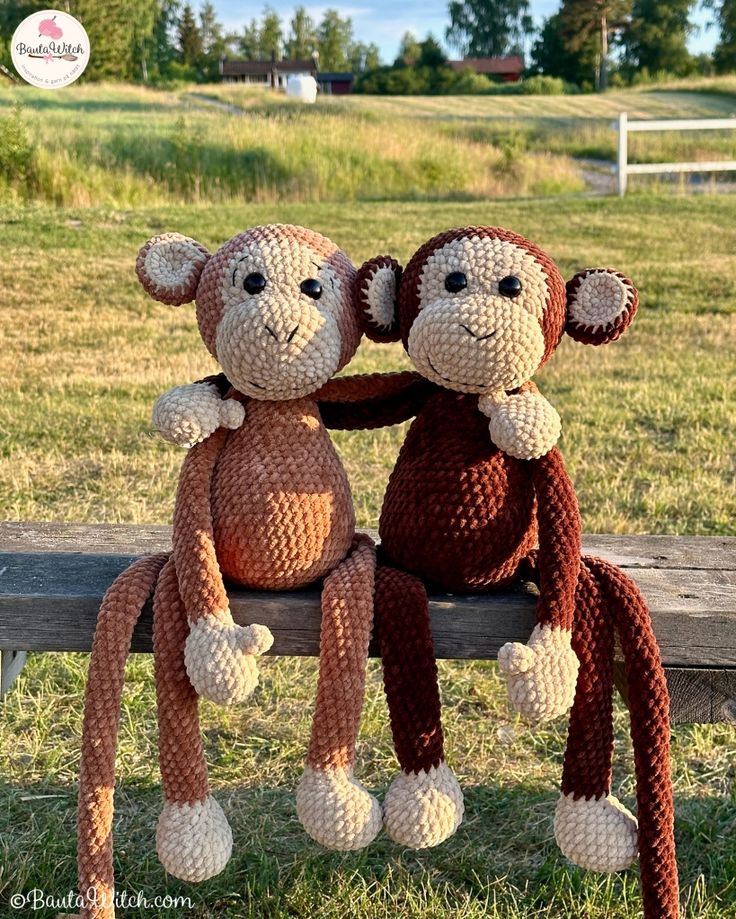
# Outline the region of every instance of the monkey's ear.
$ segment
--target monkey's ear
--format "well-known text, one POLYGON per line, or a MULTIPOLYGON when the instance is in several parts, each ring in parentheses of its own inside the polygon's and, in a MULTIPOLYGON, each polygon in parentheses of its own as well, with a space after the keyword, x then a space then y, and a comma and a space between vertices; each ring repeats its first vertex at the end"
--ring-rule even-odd
POLYGON ((400 340, 400 332, 398 298, 402 274, 402 268, 396 260, 388 256, 379 256, 366 261, 359 269, 356 280, 356 291, 359 319, 362 330, 371 340, 378 342, 391 342, 400 340))
POLYGON ((632 322, 638 306, 638 293, 632 282, 622 274, 611 269, 588 269, 575 275, 567 284, 567 317, 565 331, 574 339, 583 343, 597 345, 609 343, 619 338, 632 322))
POLYGON ((177 233, 166 233, 151 238, 139 251, 136 263, 136 272, 142 285, 152 298, 169 305, 177 306, 194 301, 200 276, 205 265, 210 256, 206 248, 193 239, 177 233))

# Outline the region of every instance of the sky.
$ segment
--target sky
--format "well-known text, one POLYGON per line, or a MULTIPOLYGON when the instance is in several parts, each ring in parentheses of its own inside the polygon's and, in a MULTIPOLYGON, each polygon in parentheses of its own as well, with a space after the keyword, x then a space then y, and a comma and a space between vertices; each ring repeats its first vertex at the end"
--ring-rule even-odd
MULTIPOLYGON (((328 7, 336 8, 342 16, 352 18, 355 37, 364 42, 374 42, 380 47, 382 59, 388 63, 395 58, 402 35, 409 30, 421 39, 430 31, 442 41, 448 23, 447 0, 351 0, 347 3, 334 2, 317 5, 305 0, 304 4, 311 16, 317 21, 328 7)), ((259 18, 266 0, 244 2, 240 0, 213 0, 220 18, 228 30, 240 32, 244 24, 254 17, 259 18)), ((709 17, 707 12, 697 9, 691 19, 698 28, 689 41, 690 50, 695 53, 712 50, 717 40, 716 29, 706 27, 709 17)), ((531 0, 532 15, 537 25, 559 8, 559 0, 531 0)), ((287 27, 295 6, 299 5, 298 0, 270 0, 270 4, 282 17, 287 27)))

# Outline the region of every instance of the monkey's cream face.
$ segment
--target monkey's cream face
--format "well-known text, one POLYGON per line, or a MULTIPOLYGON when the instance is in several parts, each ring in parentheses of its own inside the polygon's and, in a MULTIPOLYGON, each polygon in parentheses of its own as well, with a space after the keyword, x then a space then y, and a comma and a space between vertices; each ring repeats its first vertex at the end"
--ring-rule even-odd
POLYGON ((511 241, 497 238, 472 236, 449 242, 429 256, 421 272, 419 282, 419 312, 410 329, 408 340, 408 354, 418 370, 429 379, 446 388, 466 393, 489 393, 513 389, 530 379, 541 363, 545 350, 541 321, 549 294, 547 279, 542 266, 530 252, 511 241))
POLYGON ((346 349, 350 357, 357 346, 359 335, 356 322, 350 315, 352 293, 346 271, 353 271, 346 258, 325 257, 307 243, 291 235, 265 234, 254 232, 226 250, 227 258, 220 258, 217 269, 222 310, 213 340, 216 356, 231 383, 240 391, 256 399, 283 400, 298 398, 312 393, 331 378, 344 362, 346 349))

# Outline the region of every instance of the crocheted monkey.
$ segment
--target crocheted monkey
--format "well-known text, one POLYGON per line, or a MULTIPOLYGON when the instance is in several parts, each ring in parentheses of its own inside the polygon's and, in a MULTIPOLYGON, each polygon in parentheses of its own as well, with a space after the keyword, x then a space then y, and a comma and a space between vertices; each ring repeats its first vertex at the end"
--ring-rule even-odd
POLYGON ((556 446, 560 419, 531 382, 532 375, 550 358, 564 333, 581 342, 599 345, 616 340, 632 321, 639 301, 634 286, 624 275, 603 268, 580 272, 567 285, 551 259, 528 240, 500 228, 471 227, 438 234, 419 249, 403 271, 391 257, 374 258, 361 268, 358 281, 367 331, 376 340, 401 340, 419 373, 400 375, 394 395, 366 400, 371 384, 350 378, 332 381, 333 404, 323 406, 322 416, 329 427, 357 428, 396 423, 416 415, 393 471, 383 505, 380 526, 382 561, 376 576, 376 619, 395 744, 402 768, 384 802, 384 824, 391 837, 414 847, 443 834, 437 829, 453 815, 443 813, 444 756, 438 691, 424 584, 456 592, 488 590, 518 578, 535 577, 540 588, 535 627, 528 644, 509 643, 499 650, 499 663, 515 707, 530 721, 562 715, 574 701, 554 831, 561 849, 573 861, 591 870, 620 871, 640 855, 646 919, 676 917, 678 908, 669 754, 668 693, 648 610, 635 584, 609 563, 580 555, 580 520, 574 491, 556 446), (615 631, 626 662, 636 773, 639 824, 611 793, 613 657, 615 631))
MULTIPOLYGON (((116 745, 124 667, 134 627, 149 594, 154 591, 154 649, 164 807, 157 826, 157 851, 167 872, 195 882, 220 872, 229 859, 233 840, 227 819, 209 791, 197 713, 198 695, 224 705, 244 700, 257 684, 256 658, 273 642, 269 629, 257 624, 241 628, 232 621, 224 580, 266 590, 296 588, 323 578, 320 671, 313 734, 298 794, 298 814, 310 835, 337 850, 366 846, 382 827, 379 804, 352 776, 373 607, 375 551, 370 539, 356 535, 354 512, 346 475, 323 425, 313 396, 343 366, 353 356, 362 335, 355 295, 356 271, 345 254, 326 238, 304 228, 278 225, 253 228, 232 238, 213 255, 193 239, 176 234, 156 235, 141 250, 136 264, 139 280, 153 299, 176 306, 195 300, 199 332, 232 384, 225 402, 213 384, 197 385, 194 401, 180 391, 157 405, 158 422, 192 417, 200 426, 179 439, 202 440, 204 426, 213 434, 189 451, 181 471, 174 515, 172 554, 139 559, 116 580, 102 601, 87 683, 78 813, 79 877, 82 896, 94 890, 81 915, 100 919, 112 916, 112 811, 116 745)), ((378 387, 392 392, 391 381, 378 387)))
MULTIPOLYGON (((487 590, 519 577, 535 576, 540 588, 535 627, 528 644, 510 643, 499 649, 499 665, 516 708, 530 720, 554 717, 573 703, 554 833, 562 850, 573 862, 597 871, 620 871, 639 854, 646 919, 674 919, 679 911, 669 756, 668 692, 647 608, 634 582, 605 561, 580 556, 580 521, 575 494, 555 442, 560 431, 557 416, 529 380, 550 357, 565 332, 580 342, 599 345, 616 340, 631 323, 639 301, 634 286, 625 276, 607 269, 584 270, 566 284, 550 257, 525 238, 500 228, 470 227, 441 233, 422 245, 402 272, 396 261, 383 257, 366 262, 358 274, 366 322, 387 339, 401 339, 414 366, 428 385, 398 458, 383 503, 379 529, 381 540, 375 613, 395 743, 404 772, 384 803, 385 825, 396 839, 412 834, 402 823, 404 790, 428 782, 444 760, 440 713, 424 584, 455 592, 487 590), (612 715, 614 630, 618 634, 626 666, 637 784, 638 823, 610 792, 613 744, 612 715)), ((399 421, 407 413, 385 407, 384 423, 399 421)))

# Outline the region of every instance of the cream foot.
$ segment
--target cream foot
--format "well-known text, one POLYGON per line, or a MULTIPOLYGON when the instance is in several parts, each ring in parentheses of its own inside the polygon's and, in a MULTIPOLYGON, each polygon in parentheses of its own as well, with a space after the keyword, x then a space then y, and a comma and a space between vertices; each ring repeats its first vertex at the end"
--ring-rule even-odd
POLYGON ((389 836, 397 843, 416 849, 432 847, 442 843, 456 831, 462 821, 464 810, 463 795, 455 776, 447 764, 443 762, 438 766, 418 773, 400 773, 392 782, 385 799, 383 809, 384 828, 389 836))
POLYGON ((574 799, 572 795, 562 795, 557 804, 554 823, 555 838, 563 854, 575 864, 588 870, 609 873, 624 870, 636 860, 638 849, 638 834, 636 818, 612 794, 596 799, 574 799))
POLYGON ((166 871, 177 878, 190 882, 200 882, 216 875, 224 869, 232 853, 232 834, 226 817, 220 806, 210 795, 205 801, 192 804, 166 803, 157 823, 156 844, 159 858, 166 871))
POLYGON ((366 846, 376 837, 382 826, 381 808, 378 801, 352 777, 352 770, 342 769, 320 770, 307 766, 297 788, 296 801, 297 814, 306 832, 314 839, 325 847, 341 851, 357 850, 366 846))

